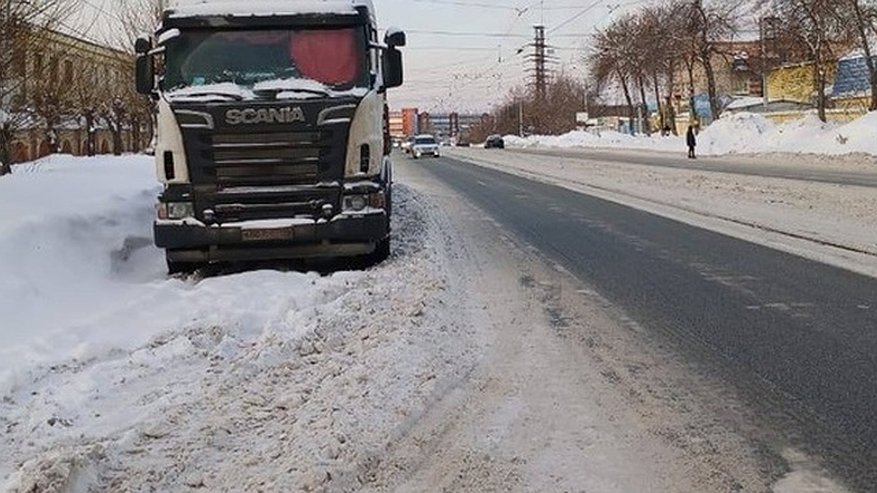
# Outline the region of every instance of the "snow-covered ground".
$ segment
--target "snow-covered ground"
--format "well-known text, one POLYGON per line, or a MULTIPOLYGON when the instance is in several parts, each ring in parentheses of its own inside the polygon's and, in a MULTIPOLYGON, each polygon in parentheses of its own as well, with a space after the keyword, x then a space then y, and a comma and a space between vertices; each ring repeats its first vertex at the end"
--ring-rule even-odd
MULTIPOLYGON (((837 155, 860 153, 877 155, 877 139, 874 134, 877 127, 877 111, 847 124, 824 124, 813 113, 800 120, 777 125, 758 114, 740 113, 726 116, 705 129, 698 137, 698 153, 702 155, 715 155, 780 152, 837 155)), ((686 149, 685 136, 633 136, 613 131, 591 132, 575 131, 561 136, 533 136, 525 138, 514 136, 505 137, 507 146, 523 148, 532 147, 572 148, 578 147, 632 149, 675 152, 686 149)))
POLYGON ((379 269, 330 275, 264 270, 204 279, 167 279, 161 252, 152 246, 150 228, 157 189, 150 159, 138 157, 87 159, 57 157, 21 167, 0 182, 0 314, 0 377, 0 490, 22 491, 142 490, 146 484, 163 491, 218 485, 243 490, 297 491, 326 484, 353 484, 371 452, 382 448, 405 419, 423 407, 471 358, 472 344, 453 312, 431 308, 462 304, 452 296, 424 222, 422 206, 402 187, 398 194, 397 246, 393 259, 379 269))
POLYGON ((144 158, 97 158, 88 160, 57 156, 15 167, 15 173, 0 181, 0 255, 4 260, 0 266, 0 310, 4 314, 0 334, 4 342, 0 349, 0 393, 7 392, 36 365, 47 365, 71 356, 86 358, 104 351, 107 346, 136 347, 160 331, 160 322, 133 330, 120 329, 112 318, 132 305, 142 304, 137 317, 151 321, 148 296, 154 295, 152 282, 162 280, 161 259, 156 255, 145 255, 144 248, 151 243, 151 221, 158 189, 151 162, 144 158))
POLYGON ((595 491, 604 492, 659 491, 842 491, 805 457, 792 451, 784 467, 746 434, 753 419, 730 392, 696 373, 609 308, 607 301, 506 235, 495 223, 415 166, 400 166, 394 223, 395 247, 390 261, 364 271, 322 275, 274 269, 188 279, 166 278, 161 252, 152 246, 150 232, 156 187, 150 158, 134 157, 85 159, 56 157, 21 167, 0 182, 0 372, 0 491, 24 492, 149 491, 595 491))

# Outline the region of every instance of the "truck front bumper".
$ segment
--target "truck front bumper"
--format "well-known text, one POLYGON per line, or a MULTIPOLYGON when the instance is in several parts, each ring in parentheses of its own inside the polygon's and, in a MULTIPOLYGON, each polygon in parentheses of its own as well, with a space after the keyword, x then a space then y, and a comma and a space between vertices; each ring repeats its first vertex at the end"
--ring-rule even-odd
POLYGON ((268 224, 263 226, 258 224, 206 225, 183 221, 157 221, 154 226, 155 242, 158 247, 166 249, 169 260, 177 262, 191 262, 200 263, 245 260, 297 259, 329 257, 344 257, 369 254, 374 251, 378 243, 389 236, 389 218, 383 210, 359 214, 342 214, 328 220, 296 221, 292 224, 279 226, 268 224))

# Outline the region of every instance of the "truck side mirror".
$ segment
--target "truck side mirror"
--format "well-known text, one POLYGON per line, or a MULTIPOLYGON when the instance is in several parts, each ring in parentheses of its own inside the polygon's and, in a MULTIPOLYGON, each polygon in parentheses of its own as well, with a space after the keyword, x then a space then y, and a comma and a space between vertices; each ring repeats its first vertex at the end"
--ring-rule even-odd
POLYGON ((385 44, 392 48, 398 47, 402 47, 406 46, 407 41, 405 32, 397 28, 391 28, 386 31, 385 37, 385 44))
POLYGON ((151 40, 147 37, 143 36, 136 39, 135 44, 135 53, 139 55, 145 55, 151 50, 152 46, 151 40))
POLYGON ((136 84, 136 89, 139 94, 146 95, 152 95, 155 91, 155 79, 153 59, 150 55, 139 55, 136 60, 135 72, 136 84))
POLYGON ((403 61, 401 51, 395 48, 388 48, 384 53, 384 62, 383 85, 385 89, 399 87, 403 84, 404 80, 403 71, 403 61))

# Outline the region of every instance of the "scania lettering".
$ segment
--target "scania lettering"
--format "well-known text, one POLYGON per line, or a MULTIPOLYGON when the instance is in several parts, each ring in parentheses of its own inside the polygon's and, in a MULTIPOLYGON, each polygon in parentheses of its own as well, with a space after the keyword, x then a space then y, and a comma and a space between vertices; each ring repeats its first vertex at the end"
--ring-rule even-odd
POLYGON ((294 108, 272 109, 255 109, 251 108, 242 110, 233 109, 226 112, 226 122, 230 125, 248 124, 269 123, 287 123, 304 122, 305 118, 304 113, 300 107, 294 108))
POLYGON ((137 39, 137 91, 152 97, 156 104, 156 169, 164 188, 158 200, 154 230, 156 244, 165 250, 170 273, 191 271, 211 262, 329 257, 370 256, 378 262, 389 256, 392 201, 392 169, 386 91, 403 84, 401 47, 405 45, 405 33, 391 28, 380 39, 372 0, 344 0, 269 2, 219 1, 167 9, 154 36, 137 39))

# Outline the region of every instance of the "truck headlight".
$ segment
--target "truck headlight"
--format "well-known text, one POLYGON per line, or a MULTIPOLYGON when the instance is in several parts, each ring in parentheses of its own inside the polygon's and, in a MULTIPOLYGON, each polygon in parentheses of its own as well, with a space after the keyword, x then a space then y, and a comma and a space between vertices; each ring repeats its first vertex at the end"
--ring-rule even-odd
POLYGON ((360 212, 369 207, 373 209, 383 209, 386 205, 386 201, 385 194, 382 192, 359 195, 353 195, 345 196, 343 200, 343 210, 349 212, 360 212))
POLYGON ((354 211, 356 212, 364 210, 369 204, 369 200, 367 195, 352 195, 344 197, 344 205, 343 209, 346 211, 354 211))
POLYGON ((195 216, 194 207, 193 203, 187 202, 168 202, 166 205, 167 219, 174 220, 180 220, 195 216))

